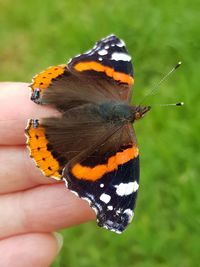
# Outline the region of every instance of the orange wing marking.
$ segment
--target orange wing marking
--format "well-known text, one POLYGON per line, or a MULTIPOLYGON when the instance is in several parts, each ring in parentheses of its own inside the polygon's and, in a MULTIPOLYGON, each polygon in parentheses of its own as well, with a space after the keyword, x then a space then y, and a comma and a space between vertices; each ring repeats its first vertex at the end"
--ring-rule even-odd
POLYGON ((50 67, 44 71, 40 73, 33 78, 32 83, 30 87, 32 88, 32 92, 34 92, 35 89, 40 89, 42 94, 44 90, 48 88, 52 81, 52 79, 56 78, 64 73, 64 72, 66 65, 62 64, 64 65, 61 65, 50 67))
POLYGON ((45 132, 44 128, 39 125, 36 129, 33 126, 32 120, 29 120, 28 125, 26 129, 27 145, 29 149, 30 153, 30 155, 34 160, 35 161, 37 166, 42 172, 45 176, 54 178, 60 181, 61 177, 61 176, 58 171, 59 171, 60 167, 59 163, 53 156, 50 151, 48 151, 47 147, 48 141, 45 136, 45 132))
POLYGON ((134 146, 130 147, 132 148, 128 148, 122 151, 123 152, 118 152, 113 156, 109 158, 106 164, 101 164, 94 167, 82 166, 82 165, 78 163, 72 167, 71 173, 78 179, 82 179, 86 180, 95 181, 99 179, 104 175, 109 172, 111 172, 118 169, 118 166, 124 164, 138 156, 139 152, 138 148, 134 146))
POLYGON ((134 80, 130 75, 122 73, 123 72, 117 72, 113 69, 109 67, 103 65, 99 63, 92 61, 88 61, 90 62, 80 62, 78 63, 74 66, 75 70, 82 72, 82 71, 93 70, 98 72, 102 72, 106 73, 107 76, 111 77, 115 80, 124 83, 126 83, 131 86, 134 82, 134 80))

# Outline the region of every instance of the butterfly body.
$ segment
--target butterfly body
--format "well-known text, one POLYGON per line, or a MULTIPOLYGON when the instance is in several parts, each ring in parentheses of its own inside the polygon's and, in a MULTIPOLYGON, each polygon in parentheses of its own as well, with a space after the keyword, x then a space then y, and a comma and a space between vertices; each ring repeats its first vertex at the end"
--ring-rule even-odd
POLYGON ((99 110, 102 117, 105 121, 111 121, 116 123, 133 122, 134 120, 134 115, 132 111, 132 107, 130 105, 118 102, 104 102, 106 103, 102 103, 99 107, 99 110))
POLYGON ((59 180, 64 180, 69 189, 83 199, 87 200, 96 213, 98 225, 117 233, 123 232, 132 219, 139 183, 139 152, 135 135, 132 125, 134 121, 143 117, 145 113, 149 111, 151 107, 132 106, 130 102, 131 90, 134 80, 132 63, 124 42, 114 35, 102 39, 89 51, 70 60, 68 64, 51 67, 33 78, 31 100, 38 104, 49 105, 60 111, 61 116, 29 120, 26 130, 27 144, 31 156, 44 175, 59 180))
POLYGON ((96 107, 91 107, 92 110, 100 115, 102 119, 106 122, 110 122, 118 124, 118 125, 128 123, 132 123, 140 118, 142 118, 145 113, 150 110, 150 107, 133 106, 127 103, 119 102, 105 102, 96 107))

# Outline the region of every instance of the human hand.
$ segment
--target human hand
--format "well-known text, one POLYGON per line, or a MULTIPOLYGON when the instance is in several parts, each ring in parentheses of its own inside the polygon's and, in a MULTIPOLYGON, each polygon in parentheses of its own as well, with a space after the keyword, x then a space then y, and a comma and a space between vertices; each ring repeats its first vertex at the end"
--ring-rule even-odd
POLYGON ((56 115, 56 111, 49 107, 40 106, 30 101, 30 91, 27 83, 0 83, 0 266, 5 267, 13 266, 18 267, 34 266, 41 267, 49 266, 57 254, 62 244, 62 238, 57 234, 51 234, 56 230, 85 222, 94 219, 95 215, 93 211, 85 201, 80 199, 70 192, 65 186, 63 182, 59 182, 50 178, 45 178, 29 157, 29 153, 25 145, 26 139, 24 135, 24 131, 28 118, 39 118, 46 117, 50 115, 56 115))

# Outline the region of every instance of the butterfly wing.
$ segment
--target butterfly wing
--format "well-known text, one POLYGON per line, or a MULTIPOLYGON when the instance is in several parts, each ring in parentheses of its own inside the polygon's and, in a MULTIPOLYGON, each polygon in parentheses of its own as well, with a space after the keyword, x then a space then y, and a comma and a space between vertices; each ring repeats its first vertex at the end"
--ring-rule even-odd
POLYGON ((112 94, 118 95, 119 99, 124 100, 129 100, 131 93, 131 88, 134 82, 133 75, 133 68, 131 60, 131 56, 129 55, 126 47, 124 41, 120 39, 114 35, 110 35, 97 42, 93 48, 87 52, 83 54, 73 58, 68 64, 68 68, 77 75, 95 76, 95 79, 106 79, 113 84, 112 90, 112 94))
POLYGON ((94 208, 97 214, 97 220, 99 225, 113 231, 120 233, 125 229, 132 219, 139 182, 139 160, 137 144, 133 130, 131 125, 118 126, 111 123, 102 123, 102 119, 91 107, 87 105, 68 110, 61 118, 47 118, 39 120, 30 120, 27 131, 28 141, 32 156, 35 161, 37 166, 41 169, 44 175, 58 179, 64 179, 69 189, 77 194, 82 198, 88 200, 92 208, 94 208))
POLYGON ((98 225, 115 232, 120 233, 124 230, 131 221, 133 216, 133 211, 135 204, 139 182, 139 154, 133 130, 131 125, 126 125, 121 128, 116 130, 104 143, 83 160, 73 161, 73 163, 69 162, 64 170, 63 176, 68 188, 90 203, 90 206, 96 211, 98 225))
POLYGON ((55 79, 62 76, 65 71, 66 67, 67 66, 63 64, 63 65, 54 66, 50 67, 33 77, 32 82, 32 84, 30 85, 32 93, 31 98, 31 100, 35 102, 36 103, 40 104, 42 103, 41 99, 41 95, 47 90, 52 83, 54 79, 55 79))
POLYGON ((90 102, 95 103, 99 103, 105 100, 129 100, 131 92, 131 87, 133 83, 133 69, 130 55, 129 55, 125 46, 124 42, 115 36, 112 35, 98 41, 93 48, 88 52, 74 58, 66 65, 62 65, 49 68, 33 78, 33 82, 31 86, 32 90, 32 95, 31 99, 37 103, 42 104, 49 104, 54 106, 60 110, 65 111, 71 108, 90 102))

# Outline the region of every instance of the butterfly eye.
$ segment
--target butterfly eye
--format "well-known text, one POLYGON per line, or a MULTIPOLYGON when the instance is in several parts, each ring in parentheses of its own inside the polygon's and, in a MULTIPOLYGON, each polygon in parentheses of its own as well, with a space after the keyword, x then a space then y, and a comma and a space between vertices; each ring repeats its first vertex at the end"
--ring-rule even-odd
POLYGON ((138 112, 136 112, 135 115, 135 120, 137 120, 141 118, 141 114, 138 112))

